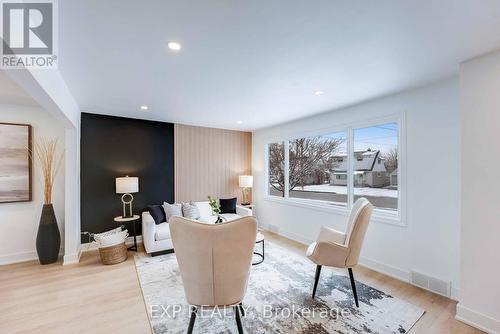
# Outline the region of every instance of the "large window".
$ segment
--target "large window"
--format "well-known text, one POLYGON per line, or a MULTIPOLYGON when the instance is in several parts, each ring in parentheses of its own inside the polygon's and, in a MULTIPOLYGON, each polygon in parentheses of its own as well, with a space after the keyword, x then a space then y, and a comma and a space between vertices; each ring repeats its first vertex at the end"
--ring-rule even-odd
POLYGON ((285 177, 284 173, 285 169, 285 159, 284 142, 279 142, 277 143, 272 143, 268 145, 268 176, 269 174, 268 183, 268 187, 269 195, 275 196, 284 197, 285 181, 285 177))
POLYGON ((296 203, 309 203, 349 209, 358 198, 365 196, 382 214, 400 218, 401 202, 401 175, 402 169, 400 165, 400 120, 379 122, 362 127, 356 126, 347 127, 343 130, 314 136, 305 136, 268 144, 268 195, 292 200, 296 203))
POLYGON ((397 123, 388 123, 362 128, 353 129, 354 145, 353 157, 354 155, 353 178, 354 201, 361 197, 367 198, 375 207, 394 211, 398 211, 398 127, 397 123))
POLYGON ((345 206, 347 203, 347 181, 335 179, 335 175, 333 171, 346 163, 346 132, 340 132, 319 136, 294 139, 289 141, 289 197, 307 199, 326 201, 332 204, 345 206))

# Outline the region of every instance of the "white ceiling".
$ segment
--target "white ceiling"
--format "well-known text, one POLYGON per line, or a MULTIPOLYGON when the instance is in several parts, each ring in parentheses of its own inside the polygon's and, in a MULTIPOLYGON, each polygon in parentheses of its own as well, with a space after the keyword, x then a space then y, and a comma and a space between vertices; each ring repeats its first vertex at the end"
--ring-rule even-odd
POLYGON ((2 71, 0 71, 0 103, 3 104, 21 105, 28 106, 39 106, 37 102, 21 88, 9 77, 2 71))
POLYGON ((431 82, 457 73, 459 62, 500 47, 500 0, 379 0, 375 1, 295 0, 211 0, 152 0, 148 1, 100 0, 60 0, 60 70, 75 98, 83 111, 225 128, 252 130, 326 111, 431 82), (182 43, 182 51, 175 53, 167 49, 166 43, 173 40, 182 43), (148 105, 151 109, 146 112, 139 110, 140 105, 148 105), (321 96, 314 95, 316 89, 326 93, 321 96))

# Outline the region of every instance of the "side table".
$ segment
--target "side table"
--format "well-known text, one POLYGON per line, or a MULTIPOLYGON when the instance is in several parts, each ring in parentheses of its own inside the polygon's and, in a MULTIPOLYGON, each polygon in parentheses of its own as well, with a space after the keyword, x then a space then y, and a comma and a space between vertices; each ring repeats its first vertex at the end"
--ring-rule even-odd
POLYGON ((140 219, 140 215, 134 215, 131 217, 125 217, 119 216, 114 218, 114 221, 123 225, 131 223, 132 225, 133 234, 134 240, 134 245, 128 248, 128 250, 133 250, 137 252, 136 230, 136 221, 140 219))

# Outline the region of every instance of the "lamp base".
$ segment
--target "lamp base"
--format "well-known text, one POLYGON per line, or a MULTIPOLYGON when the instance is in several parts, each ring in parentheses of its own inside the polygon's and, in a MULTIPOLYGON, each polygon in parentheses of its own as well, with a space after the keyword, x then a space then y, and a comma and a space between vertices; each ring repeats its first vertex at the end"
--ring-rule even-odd
POLYGON ((246 187, 242 189, 242 193, 243 197, 242 196, 242 201, 241 205, 250 205, 250 203, 249 201, 251 200, 249 194, 249 188, 246 188, 246 187))
POLYGON ((133 217, 132 210, 132 203, 134 198, 133 197, 130 193, 125 193, 127 194, 123 194, 121 198, 123 206, 123 213, 122 217, 125 218, 129 218, 133 217), (129 199, 128 201, 125 199, 128 195, 129 199), (128 211, 127 209, 128 206, 128 211))

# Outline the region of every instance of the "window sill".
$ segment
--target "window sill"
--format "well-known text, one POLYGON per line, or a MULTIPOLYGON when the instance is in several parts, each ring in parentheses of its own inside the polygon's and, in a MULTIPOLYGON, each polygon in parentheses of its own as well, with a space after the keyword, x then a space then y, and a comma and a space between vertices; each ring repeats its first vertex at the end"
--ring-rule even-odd
POLYGON ((291 198, 287 198, 275 196, 270 196, 268 195, 263 198, 268 201, 275 202, 283 204, 317 210, 332 213, 347 215, 348 211, 346 207, 332 205, 322 201, 316 200, 312 200, 291 198))
MULTIPOLYGON (((267 195, 264 196, 264 200, 292 206, 300 207, 312 210, 338 214, 347 217, 349 214, 349 210, 345 207, 332 205, 327 202, 316 200, 306 200, 302 199, 288 198, 267 195)), ((407 227, 404 221, 395 213, 385 210, 375 208, 372 215, 372 221, 401 227, 407 227)))
POLYGON ((375 208, 372 215, 372 221, 385 224, 402 227, 406 227, 406 222, 396 213, 394 213, 390 211, 375 208))

